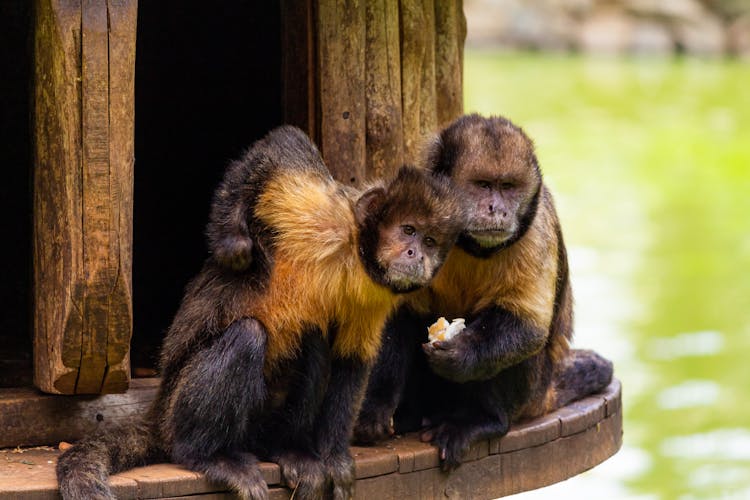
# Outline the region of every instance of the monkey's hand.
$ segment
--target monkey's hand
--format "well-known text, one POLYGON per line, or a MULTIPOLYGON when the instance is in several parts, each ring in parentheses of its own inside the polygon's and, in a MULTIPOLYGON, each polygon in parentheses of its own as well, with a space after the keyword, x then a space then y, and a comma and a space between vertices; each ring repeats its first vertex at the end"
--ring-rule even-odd
POLYGON ((479 414, 473 415, 468 418, 450 417, 439 420, 437 424, 424 430, 421 435, 421 441, 430 442, 438 448, 442 470, 449 471, 456 469, 462 462, 465 455, 473 444, 479 440, 506 434, 509 429, 508 420, 504 412, 499 412, 494 416, 479 414))
POLYGON ((221 266, 236 271, 242 271, 248 268, 252 261, 252 254, 253 242, 251 238, 240 234, 225 236, 215 243, 213 250, 214 257, 221 266))
POLYGON ((332 496, 333 500, 347 500, 353 498, 355 478, 355 472, 354 461, 348 452, 330 455, 325 461, 326 467, 326 473, 332 487, 332 496))
POLYGON ((422 347, 432 371, 442 377, 455 382, 462 383, 474 380, 486 380, 496 375, 499 370, 491 363, 481 362, 477 352, 480 347, 474 340, 474 336, 469 328, 449 340, 424 343, 422 347))
POLYGON ((446 420, 438 425, 422 432, 421 439, 424 442, 430 442, 438 448, 441 462, 441 470, 448 472, 454 470, 462 463, 462 459, 468 450, 471 444, 469 433, 464 431, 461 426, 449 420, 446 420))
POLYGON ((393 423, 393 416, 394 410, 386 406, 381 406, 376 408, 363 408, 354 427, 354 441, 359 444, 370 445, 383 440, 391 436, 395 433, 393 423))
POLYGON ((295 451, 286 451, 273 458, 280 465, 282 479, 288 487, 294 490, 294 498, 305 500, 319 499, 323 497, 323 491, 325 484, 325 465, 320 459, 306 453, 295 451))

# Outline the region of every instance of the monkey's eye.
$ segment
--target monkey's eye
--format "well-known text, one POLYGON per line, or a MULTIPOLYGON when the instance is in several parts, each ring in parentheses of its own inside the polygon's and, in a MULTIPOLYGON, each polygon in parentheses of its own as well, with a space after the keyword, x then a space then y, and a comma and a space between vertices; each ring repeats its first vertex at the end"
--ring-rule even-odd
POLYGON ((500 185, 501 189, 505 190, 512 189, 514 186, 515 185, 511 182, 504 182, 500 185))
POLYGON ((434 238, 427 236, 424 240, 424 245, 427 247, 433 247, 436 245, 436 241, 434 238))
POLYGON ((402 228, 403 233, 407 235, 412 235, 416 232, 414 227, 410 225, 403 225, 402 228))
POLYGON ((475 184, 479 187, 485 189, 489 189, 491 186, 490 182, 482 180, 478 180, 480 181, 475 181, 475 184))

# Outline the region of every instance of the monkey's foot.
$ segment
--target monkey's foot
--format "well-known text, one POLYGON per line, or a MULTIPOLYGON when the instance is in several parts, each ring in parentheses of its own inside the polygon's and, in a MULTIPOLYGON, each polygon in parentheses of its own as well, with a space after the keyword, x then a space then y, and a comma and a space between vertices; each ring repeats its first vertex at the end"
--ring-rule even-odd
POLYGON ((354 442, 361 444, 370 445, 388 438, 394 434, 393 415, 393 409, 381 407, 373 410, 363 410, 360 414, 354 428, 354 442))
POLYGON ((203 472, 209 479, 225 483, 243 500, 268 500, 269 494, 267 485, 258 466, 257 458, 249 453, 237 453, 239 454, 217 455, 211 458, 189 459, 183 462, 189 469, 203 472))
POLYGON ((465 432, 459 425, 451 421, 447 420, 437 425, 422 432, 421 439, 424 442, 430 442, 438 448, 441 461, 441 469, 444 471, 450 471, 455 469, 461 464, 463 455, 468 451, 471 444, 469 433, 465 432))
POLYGON ((343 453, 329 457, 326 461, 326 473, 331 484, 332 488, 332 496, 333 500, 347 500, 353 498, 355 478, 355 470, 354 461, 348 453, 343 453))
POLYGON ((444 419, 430 428, 423 431, 421 437, 422 442, 430 442, 438 447, 441 461, 441 470, 450 471, 455 469, 462 463, 463 457, 473 443, 480 439, 492 436, 501 436, 508 432, 509 428, 506 418, 495 418, 487 416, 483 416, 473 419, 456 417, 444 419))
POLYGON ((286 451, 281 453, 274 459, 280 467, 282 479, 287 486, 294 490, 294 498, 299 500, 318 499, 322 497, 325 483, 325 466, 321 460, 307 453, 298 451, 286 451))

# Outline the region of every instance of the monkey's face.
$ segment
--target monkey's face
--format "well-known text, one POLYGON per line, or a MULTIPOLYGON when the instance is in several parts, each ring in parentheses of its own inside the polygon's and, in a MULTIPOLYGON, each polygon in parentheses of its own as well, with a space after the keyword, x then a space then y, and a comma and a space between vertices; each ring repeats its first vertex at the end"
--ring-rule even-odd
POLYGON ((442 249, 451 244, 446 245, 444 236, 423 221, 413 220, 407 218, 378 227, 380 243, 376 252, 376 259, 378 264, 383 271, 383 278, 389 288, 396 292, 408 292, 427 285, 444 258, 442 249))
POLYGON ((528 207, 530 199, 525 181, 507 177, 494 175, 491 169, 474 173, 465 179, 460 179, 459 183, 466 195, 469 207, 469 222, 464 233, 474 240, 483 248, 489 248, 501 245, 513 237, 519 230, 521 224, 520 217, 528 207))
POLYGON ((486 257, 516 241, 526 230, 534 213, 541 184, 541 178, 531 140, 519 129, 506 120, 499 118, 484 118, 478 115, 468 115, 457 120, 442 132, 431 153, 430 161, 435 172, 450 177, 454 184, 463 191, 468 211, 469 220, 459 240, 459 245, 473 255, 486 257))
POLYGON ((371 278, 396 293, 406 293, 427 285, 444 261, 448 252, 465 226, 466 218, 465 208, 454 186, 445 178, 436 178, 411 167, 402 167, 393 181, 386 186, 373 188, 362 195, 355 204, 355 216, 359 231, 359 252, 361 260, 371 278))

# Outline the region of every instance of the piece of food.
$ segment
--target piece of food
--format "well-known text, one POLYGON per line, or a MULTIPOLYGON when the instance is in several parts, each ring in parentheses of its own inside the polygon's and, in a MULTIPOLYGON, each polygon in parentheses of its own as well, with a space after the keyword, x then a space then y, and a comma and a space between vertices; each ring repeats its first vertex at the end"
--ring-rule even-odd
POLYGON ((428 338, 430 342, 441 341, 447 341, 462 331, 465 327, 465 318, 456 318, 450 323, 443 317, 441 317, 428 328, 428 338))

